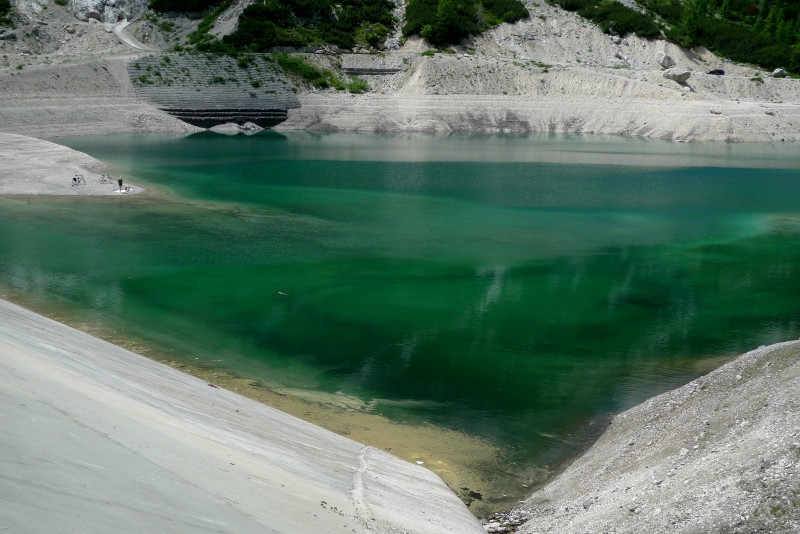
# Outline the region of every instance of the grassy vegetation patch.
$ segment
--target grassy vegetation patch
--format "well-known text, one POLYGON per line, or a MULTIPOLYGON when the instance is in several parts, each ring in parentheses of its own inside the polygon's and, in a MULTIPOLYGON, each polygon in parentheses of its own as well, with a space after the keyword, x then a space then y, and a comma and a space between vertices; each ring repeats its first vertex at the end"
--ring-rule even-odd
POLYGON ((332 88, 338 90, 346 90, 352 93, 362 93, 369 90, 368 82, 354 77, 348 82, 345 81, 330 70, 326 69, 321 69, 297 56, 285 54, 275 54, 274 56, 278 64, 287 75, 293 76, 299 78, 304 82, 315 87, 323 89, 328 88, 332 88))

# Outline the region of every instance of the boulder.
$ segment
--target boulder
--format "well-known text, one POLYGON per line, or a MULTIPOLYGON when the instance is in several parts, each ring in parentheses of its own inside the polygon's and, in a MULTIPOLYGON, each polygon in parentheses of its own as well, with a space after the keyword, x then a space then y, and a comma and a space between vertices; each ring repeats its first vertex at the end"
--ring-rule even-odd
POLYGON ((777 78, 784 78, 788 75, 787 74, 785 70, 781 68, 776 68, 772 73, 772 77, 777 78))
POLYGON ((691 74, 690 70, 684 69, 676 69, 668 69, 664 71, 663 76, 667 79, 674 81, 678 83, 684 83, 690 78, 691 74))
POLYGON ((27 17, 31 17, 40 13, 50 2, 47 0, 19 0, 16 2, 12 2, 20 13, 27 17))
POLYGON ((668 55, 663 51, 657 52, 656 59, 660 66, 665 69, 670 69, 676 65, 675 61, 668 55))

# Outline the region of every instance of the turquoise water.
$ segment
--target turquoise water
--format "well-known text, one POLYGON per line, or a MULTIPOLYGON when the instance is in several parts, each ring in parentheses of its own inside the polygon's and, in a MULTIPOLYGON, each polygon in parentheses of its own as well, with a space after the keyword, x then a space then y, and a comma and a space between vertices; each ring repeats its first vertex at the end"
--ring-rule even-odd
POLYGON ((205 134, 188 137, 122 136, 58 140, 116 166, 115 172, 151 189, 149 195, 106 198, 0 198, 0 283, 10 294, 68 309, 79 320, 153 345, 177 358, 229 370, 271 384, 358 396, 374 411, 399 420, 434 423, 505 444, 516 462, 554 465, 575 452, 604 417, 692 379, 724 357, 800 335, 800 159, 781 146, 686 145, 625 140, 486 136, 460 137, 266 133, 247 138, 205 134))

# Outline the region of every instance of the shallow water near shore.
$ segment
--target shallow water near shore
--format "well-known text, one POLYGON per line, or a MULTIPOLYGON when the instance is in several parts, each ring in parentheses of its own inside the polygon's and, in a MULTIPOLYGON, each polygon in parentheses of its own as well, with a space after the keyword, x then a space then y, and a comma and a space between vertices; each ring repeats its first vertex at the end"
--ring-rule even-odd
MULTIPOLYGON (((115 166, 115 171, 148 188, 148 195, 105 198, 0 198, 0 282, 9 298, 69 315, 75 323, 136 342, 156 356, 222 376, 254 380, 265 389, 302 399, 309 411, 322 403, 346 413, 381 417, 407 425, 476 440, 467 449, 488 457, 457 459, 472 472, 465 487, 482 495, 471 506, 478 514, 508 506, 529 492, 543 469, 553 469, 585 447, 607 416, 689 381, 729 357, 761 345, 799 337, 800 326, 800 158, 785 146, 689 145, 616 139, 582 139, 512 136, 397 136, 268 132, 251 137, 202 134, 189 137, 121 136, 56 140, 115 166)), ((444 457, 446 451, 426 456, 422 449, 407 459, 444 457)), ((352 428, 379 424, 367 419, 348 423, 352 428)))

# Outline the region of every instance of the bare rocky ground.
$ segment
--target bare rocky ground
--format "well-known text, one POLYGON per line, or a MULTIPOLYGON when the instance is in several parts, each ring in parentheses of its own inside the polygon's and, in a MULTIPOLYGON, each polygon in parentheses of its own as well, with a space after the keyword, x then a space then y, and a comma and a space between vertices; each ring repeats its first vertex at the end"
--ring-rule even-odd
POLYGON ((329 91, 308 91, 300 95, 302 108, 291 111, 289 120, 278 127, 284 129, 353 130, 358 131, 521 132, 605 134, 690 141, 759 142, 787 142, 800 140, 800 80, 774 78, 759 69, 734 64, 703 50, 687 51, 667 42, 609 36, 575 15, 548 5, 542 0, 528 1, 531 19, 501 26, 447 53, 438 53, 431 57, 419 54, 427 48, 419 39, 410 38, 399 51, 386 55, 399 57, 406 68, 394 75, 365 75, 373 90, 362 97, 329 91), (691 77, 684 83, 667 80, 656 58, 664 52, 675 60, 677 67, 691 71, 691 77), (713 69, 724 69, 724 77, 706 74, 713 69))
MULTIPOLYGON (((800 140, 800 80, 775 78, 756 68, 734 64, 703 50, 684 50, 668 42, 610 36, 571 13, 549 6, 542 0, 528 0, 531 19, 499 27, 454 49, 453 53, 421 54, 428 47, 417 38, 410 38, 399 49, 359 59, 376 64, 376 73, 386 62, 402 67, 395 74, 359 74, 370 83, 371 91, 360 96, 333 90, 300 89, 301 104, 278 129, 415 132, 525 132, 603 134, 691 141, 760 142, 791 142, 800 140), (692 72, 683 84, 665 78, 657 59, 660 52, 671 56, 679 68, 692 72), (725 69, 724 77, 707 74, 710 69, 725 69)), ((27 4, 28 24, 16 31, 17 39, 0 40, 0 131, 47 137, 74 134, 150 131, 188 132, 194 129, 135 99, 123 68, 128 60, 146 52, 134 50, 120 43, 108 25, 95 21, 79 22, 65 7, 49 4, 36 10, 30 7, 35 0, 18 0, 27 4)), ((174 29, 166 33, 153 20, 141 19, 131 26, 131 33, 148 46, 168 49, 191 29, 192 19, 164 18, 174 29)), ((341 57, 312 53, 306 57, 323 66, 341 65, 341 57)), ((231 31, 232 18, 226 16, 219 31, 231 31)))
POLYGON ((575 461, 563 473, 524 502, 516 509, 486 522, 488 532, 563 533, 800 533, 800 342, 794 341, 756 349, 683 387, 654 398, 619 415, 588 452, 575 461), (503 526, 515 518, 519 522, 526 520, 516 531, 503 526))

